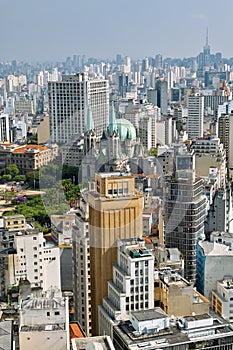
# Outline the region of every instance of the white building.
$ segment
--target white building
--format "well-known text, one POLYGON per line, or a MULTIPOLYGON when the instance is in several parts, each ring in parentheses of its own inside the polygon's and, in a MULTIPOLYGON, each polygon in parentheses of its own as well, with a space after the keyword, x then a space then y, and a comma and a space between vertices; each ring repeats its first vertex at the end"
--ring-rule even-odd
POLYGON ((129 320, 131 311, 151 309, 154 307, 154 256, 146 249, 144 241, 139 239, 137 240, 130 239, 118 241, 118 263, 113 266, 113 280, 108 282, 108 296, 103 299, 103 305, 99 307, 99 334, 106 334, 113 337, 113 325, 120 320, 129 320))
POLYGON ((229 247, 223 244, 210 242, 206 241, 199 241, 197 245, 197 275, 196 284, 198 291, 206 297, 211 299, 212 290, 216 290, 217 286, 217 281, 221 280, 227 275, 232 275, 233 251, 229 251, 229 247))
POLYGON ((21 301, 19 312, 20 313, 19 336, 19 343, 20 349, 27 350, 70 350, 69 329, 69 322, 68 299, 60 297, 41 297, 33 298, 29 296, 29 297, 21 301))
POLYGON ((25 231, 17 232, 14 239, 14 245, 17 253, 8 255, 8 264, 7 281, 6 285, 11 286, 18 285, 20 280, 24 280, 27 279, 30 283, 32 287, 41 287, 44 292, 52 288, 57 291, 61 291, 60 268, 60 249, 52 243, 47 243, 43 236, 43 233, 37 230, 25 231))
POLYGON ((162 120, 158 120, 156 124, 156 134, 157 144, 161 145, 162 146, 166 144, 166 123, 163 119, 163 122, 162 120))
POLYGON ((229 250, 233 250, 233 233, 229 232, 223 232, 215 231, 210 234, 210 241, 212 242, 224 244, 228 246, 229 246, 229 250))
POLYGON ((190 139, 195 139, 201 137, 203 137, 203 131, 204 111, 204 96, 202 96, 198 94, 191 94, 188 99, 188 111, 187 126, 187 130, 189 138, 190 139))
POLYGON ((97 136, 101 136, 103 131, 107 128, 109 117, 109 86, 107 80, 101 79, 90 80, 85 73, 80 74, 63 76, 61 81, 49 82, 48 87, 50 118, 50 131, 51 141, 60 144, 70 142, 73 137, 78 137, 86 131, 86 121, 89 102, 90 104, 97 136))

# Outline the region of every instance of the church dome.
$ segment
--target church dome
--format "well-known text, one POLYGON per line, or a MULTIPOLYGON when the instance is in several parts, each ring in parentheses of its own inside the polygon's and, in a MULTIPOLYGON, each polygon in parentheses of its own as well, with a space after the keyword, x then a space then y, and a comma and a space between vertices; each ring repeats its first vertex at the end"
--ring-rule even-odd
POLYGON ((116 122, 119 135, 120 140, 124 140, 128 138, 131 139, 136 139, 136 132, 135 128, 131 122, 123 118, 118 118, 120 119, 116 119, 116 122))

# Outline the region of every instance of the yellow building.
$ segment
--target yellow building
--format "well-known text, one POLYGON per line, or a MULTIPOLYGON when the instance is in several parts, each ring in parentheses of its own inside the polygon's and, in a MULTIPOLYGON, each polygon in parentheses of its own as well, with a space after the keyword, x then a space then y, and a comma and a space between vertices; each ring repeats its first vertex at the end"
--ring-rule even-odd
POLYGON ((190 316, 194 313, 198 315, 209 312, 209 300, 202 295, 193 288, 193 285, 176 273, 174 274, 167 270, 163 272, 159 272, 155 281, 155 293, 154 293, 156 305, 160 306, 169 316, 190 316))
POLYGON ((89 193, 88 199, 89 205, 90 243, 91 282, 92 310, 92 317, 93 335, 98 334, 98 305, 101 305, 104 297, 108 295, 107 286, 107 281, 112 280, 112 265, 117 262, 117 239, 124 239, 142 237, 142 209, 143 203, 142 194, 135 190, 134 181, 134 177, 129 175, 122 175, 119 173, 98 173, 96 176, 96 190, 89 193))
POLYGON ((29 144, 25 145, 7 144, 3 143, 0 147, 0 163, 2 167, 6 167, 12 164, 16 164, 20 170, 20 172, 25 174, 29 171, 32 171, 50 163, 54 159, 55 159, 58 154, 58 146, 56 145, 45 146, 29 144))
POLYGON ((12 216, 5 216, 3 217, 4 221, 4 227, 5 229, 10 231, 15 230, 25 229, 26 221, 24 215, 14 215, 12 216))

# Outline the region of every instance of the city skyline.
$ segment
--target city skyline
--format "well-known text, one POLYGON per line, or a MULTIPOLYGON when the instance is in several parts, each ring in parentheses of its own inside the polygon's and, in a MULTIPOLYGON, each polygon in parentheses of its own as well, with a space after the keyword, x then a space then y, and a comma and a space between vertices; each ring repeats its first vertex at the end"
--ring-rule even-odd
POLYGON ((136 0, 130 6, 122 0, 118 0, 117 3, 111 4, 106 0, 102 0, 97 2, 68 0, 64 2, 60 0, 47 2, 43 0, 31 3, 26 0, 20 2, 1 0, 2 18, 2 27, 6 33, 1 36, 2 51, 0 57, 0 61, 15 60, 23 60, 35 62, 49 60, 63 60, 68 56, 75 54, 85 54, 89 57, 112 58, 118 53, 130 56, 136 59, 161 53, 165 57, 188 57, 197 56, 205 44, 206 28, 209 28, 209 42, 212 52, 222 52, 224 57, 233 57, 233 50, 229 47, 231 15, 233 4, 230 0, 225 1, 222 11, 224 18, 224 32, 221 28, 221 13, 211 0, 202 1, 198 0, 192 6, 183 0, 179 0, 175 2, 156 0, 149 0, 144 4, 136 0))

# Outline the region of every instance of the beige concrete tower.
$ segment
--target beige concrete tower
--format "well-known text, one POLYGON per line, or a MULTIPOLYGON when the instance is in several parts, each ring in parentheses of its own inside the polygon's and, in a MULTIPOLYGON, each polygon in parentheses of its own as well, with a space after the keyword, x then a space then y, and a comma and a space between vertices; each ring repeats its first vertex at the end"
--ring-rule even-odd
POLYGON ((92 317, 92 325, 93 335, 98 334, 98 305, 102 305, 103 297, 107 296, 108 292, 107 287, 107 281, 112 279, 112 265, 117 262, 117 239, 124 239, 138 237, 142 237, 142 211, 143 203, 142 194, 137 192, 135 189, 133 176, 116 173, 98 173, 96 176, 96 190, 89 192, 88 200, 89 204, 90 246, 91 279, 92 317))

